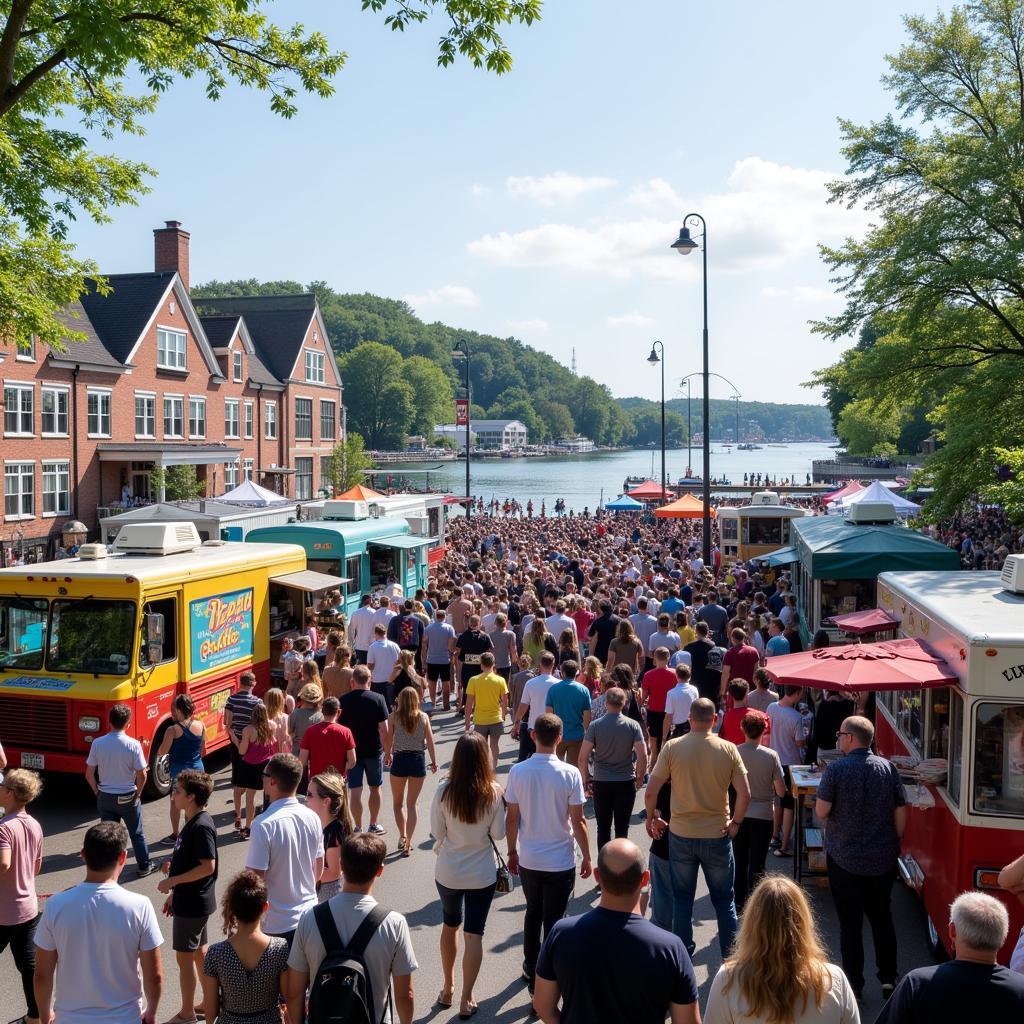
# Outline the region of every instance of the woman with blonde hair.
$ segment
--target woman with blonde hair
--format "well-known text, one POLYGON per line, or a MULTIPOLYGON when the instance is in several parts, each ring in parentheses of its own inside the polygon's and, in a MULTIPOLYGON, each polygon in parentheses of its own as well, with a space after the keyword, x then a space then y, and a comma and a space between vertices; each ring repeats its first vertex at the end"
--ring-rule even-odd
POLYGON ((826 960, 806 896, 801 888, 785 876, 774 874, 763 877, 747 901, 733 954, 725 961, 712 984, 703 1024, 859 1024, 860 1018, 855 994, 841 969, 826 960))
POLYGON ((340 850, 345 839, 355 831, 354 820, 349 807, 348 788, 345 776, 330 768, 310 779, 306 801, 307 805, 319 816, 323 827, 324 865, 318 892, 319 902, 325 902, 341 891, 342 881, 340 850))
POLYGON ((388 732, 385 741, 385 766, 390 766, 390 781, 396 826, 399 833, 398 851, 405 857, 411 856, 412 836, 417 823, 417 803, 426 775, 426 762, 425 751, 429 751, 431 772, 437 771, 434 741, 429 718, 420 708, 419 692, 413 687, 407 686, 399 692, 395 708, 390 716, 388 732))
POLYGON ((263 773, 272 756, 277 752, 276 730, 270 721, 266 707, 262 702, 253 707, 250 722, 243 730, 238 748, 241 759, 242 776, 246 803, 246 824, 240 831, 241 838, 249 839, 251 828, 255 815, 255 802, 257 794, 263 792, 263 773))
POLYGON ((289 717, 285 710, 285 696, 283 691, 276 686, 267 690, 263 698, 267 713, 268 719, 274 731, 274 737, 278 753, 291 753, 288 731, 288 723, 289 717))
MULTIPOLYGON (((593 698, 601 691, 602 664, 595 656, 587 656, 584 661, 581 671, 576 681, 587 687, 593 698)), ((510 705, 514 707, 519 705, 510 705)))

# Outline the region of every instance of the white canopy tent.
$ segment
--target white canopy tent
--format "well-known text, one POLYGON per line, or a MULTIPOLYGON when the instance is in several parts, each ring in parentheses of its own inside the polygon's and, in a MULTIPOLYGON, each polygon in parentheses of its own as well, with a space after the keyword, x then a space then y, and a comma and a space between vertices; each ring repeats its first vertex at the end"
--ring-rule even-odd
POLYGON ((247 479, 238 486, 221 496, 216 500, 232 504, 260 507, 267 507, 288 501, 280 495, 247 479))
POLYGON ((862 502, 875 502, 891 504, 900 518, 908 518, 917 514, 920 510, 921 506, 896 494, 879 481, 874 481, 862 490, 843 499, 832 503, 829 507, 829 514, 846 515, 851 507, 862 502))

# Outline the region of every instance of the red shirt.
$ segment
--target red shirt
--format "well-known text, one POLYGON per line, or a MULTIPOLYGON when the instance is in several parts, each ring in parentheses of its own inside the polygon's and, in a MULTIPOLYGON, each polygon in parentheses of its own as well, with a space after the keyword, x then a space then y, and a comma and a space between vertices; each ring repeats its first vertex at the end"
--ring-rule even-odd
POLYGON ((347 727, 335 722, 321 722, 311 726, 305 731, 300 745, 300 749, 309 751, 309 777, 311 778, 332 766, 341 774, 345 775, 348 750, 355 750, 356 746, 352 732, 347 727))
POLYGON ((760 663, 760 655, 756 648, 747 644, 732 646, 723 657, 723 665, 730 667, 729 681, 741 679, 753 686, 753 675, 760 663))
POLYGON ((581 640, 585 640, 588 634, 589 629, 596 617, 592 612, 584 608, 581 608, 572 613, 571 617, 576 624, 577 632, 577 637, 581 640))
POLYGON ((747 714, 753 713, 764 719, 766 726, 760 740, 761 745, 767 746, 770 735, 770 720, 766 714, 744 705, 731 708, 725 712, 720 734, 720 738, 738 745, 746 741, 747 737, 742 728, 742 721, 747 714))
POLYGON ((666 698, 669 691, 674 688, 677 682, 677 677, 674 669, 664 668, 655 668, 645 673, 642 682, 642 689, 648 693, 648 711, 665 712, 666 698))

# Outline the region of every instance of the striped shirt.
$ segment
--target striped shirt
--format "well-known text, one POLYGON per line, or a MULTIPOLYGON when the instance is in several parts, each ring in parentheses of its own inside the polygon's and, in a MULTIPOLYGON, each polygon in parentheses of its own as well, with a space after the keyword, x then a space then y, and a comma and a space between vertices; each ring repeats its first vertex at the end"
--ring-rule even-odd
POLYGON ((225 706, 225 711, 230 711, 232 716, 231 725, 231 732, 236 740, 240 741, 243 730, 250 724, 254 707, 263 702, 250 691, 239 690, 228 697, 225 706))

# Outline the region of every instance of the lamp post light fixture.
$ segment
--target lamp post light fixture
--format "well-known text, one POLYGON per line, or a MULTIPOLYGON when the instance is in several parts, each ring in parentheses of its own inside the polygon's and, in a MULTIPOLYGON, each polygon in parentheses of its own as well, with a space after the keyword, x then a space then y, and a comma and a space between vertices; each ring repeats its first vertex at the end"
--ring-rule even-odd
POLYGON ((653 366, 661 364, 661 464, 661 499, 665 501, 666 481, 666 437, 665 414, 665 381, 664 348, 663 343, 659 340, 652 342, 652 348, 647 361, 653 366))
POLYGON ((690 233, 689 223, 699 224, 701 228, 700 238, 703 261, 703 379, 704 386, 703 403, 703 463, 702 484, 703 516, 703 558, 706 568, 711 566, 710 452, 709 365, 708 316, 706 222, 701 214, 691 213, 684 217, 679 236, 670 246, 682 255, 689 255, 699 245, 690 233))
POLYGON ((470 517, 472 509, 470 455, 471 423, 470 368, 471 360, 470 349, 468 343, 465 339, 461 339, 453 345, 452 356, 453 361, 465 360, 465 374, 464 383, 466 407, 465 442, 465 484, 466 490, 465 511, 466 519, 470 517))

